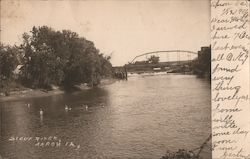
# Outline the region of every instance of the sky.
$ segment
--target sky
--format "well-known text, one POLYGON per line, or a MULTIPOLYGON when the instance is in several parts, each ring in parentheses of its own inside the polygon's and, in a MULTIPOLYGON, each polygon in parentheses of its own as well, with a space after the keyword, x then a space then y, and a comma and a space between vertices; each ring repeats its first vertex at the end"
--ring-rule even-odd
POLYGON ((210 45, 210 0, 126 0, 102 0, 70 0, 53 0, 49 1, 43 0, 1 0, 1 40, 4 44, 19 45, 22 41, 22 34, 31 30, 33 26, 41 26, 46 25, 51 27, 56 30, 68 29, 78 33, 81 36, 93 42, 100 51, 106 55, 112 55, 111 63, 115 66, 120 66, 125 64, 132 60, 135 56, 148 52, 162 50, 185 50, 197 52, 201 47, 210 45))

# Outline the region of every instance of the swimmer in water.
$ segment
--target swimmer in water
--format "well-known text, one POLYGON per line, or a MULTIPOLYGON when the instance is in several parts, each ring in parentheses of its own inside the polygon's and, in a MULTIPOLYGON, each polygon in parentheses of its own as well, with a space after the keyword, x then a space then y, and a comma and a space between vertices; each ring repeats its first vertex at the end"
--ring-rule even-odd
POLYGON ((65 105, 65 111, 68 111, 69 109, 67 105, 65 105))
POLYGON ((40 111, 39 112, 41 116, 43 115, 43 111, 40 107, 40 111))

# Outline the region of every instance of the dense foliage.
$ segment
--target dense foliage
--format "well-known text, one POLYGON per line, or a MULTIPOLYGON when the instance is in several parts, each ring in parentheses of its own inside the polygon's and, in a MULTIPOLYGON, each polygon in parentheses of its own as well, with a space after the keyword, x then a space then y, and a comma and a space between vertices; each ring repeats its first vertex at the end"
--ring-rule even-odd
POLYGON ((212 134, 210 134, 207 139, 203 142, 201 146, 192 150, 179 149, 179 150, 174 152, 168 151, 167 151, 165 155, 160 158, 162 159, 201 159, 202 157, 200 155, 203 150, 207 145, 210 140, 211 140, 212 136, 212 134), (197 153, 193 152, 196 151, 197 151, 197 153))
POLYGON ((9 46, 5 46, 1 44, 0 45, 0 93, 3 93, 8 94, 9 90, 9 86, 14 80, 14 71, 18 63, 18 57, 17 55, 19 51, 17 47, 15 46, 13 47, 9 46))
POLYGON ((33 27, 30 33, 23 33, 23 43, 19 46, 8 46, 0 45, 0 92, 6 92, 10 88, 9 84, 15 80, 21 81, 22 84, 28 87, 49 89, 52 85, 67 87, 71 87, 78 84, 85 83, 91 86, 97 86, 100 82, 101 78, 111 76, 112 72, 112 66, 110 62, 110 56, 105 56, 96 49, 94 43, 80 36, 76 33, 69 30, 56 31, 51 28, 46 26, 40 27, 33 27), (18 75, 14 73, 18 65, 21 66, 18 75))
POLYGON ((150 56, 150 58, 148 58, 148 63, 154 64, 158 64, 160 60, 161 59, 157 56, 154 55, 150 56))
POLYGON ((183 149, 179 149, 178 151, 174 152, 167 151, 167 152, 164 156, 163 155, 161 159, 199 159, 199 158, 194 152, 185 150, 183 149))
POLYGON ((46 26, 40 27, 34 27, 31 31, 31 35, 24 33, 23 36, 23 43, 21 47, 24 51, 24 61, 22 69, 21 74, 22 81, 28 85, 32 85, 32 87, 47 88, 53 85, 62 85, 67 87, 82 83, 87 83, 93 86, 99 84, 101 77, 104 76, 110 75, 112 66, 109 61, 110 57, 106 57, 102 54, 100 54, 98 49, 96 49, 93 42, 89 41, 75 33, 68 30, 56 31, 46 26))

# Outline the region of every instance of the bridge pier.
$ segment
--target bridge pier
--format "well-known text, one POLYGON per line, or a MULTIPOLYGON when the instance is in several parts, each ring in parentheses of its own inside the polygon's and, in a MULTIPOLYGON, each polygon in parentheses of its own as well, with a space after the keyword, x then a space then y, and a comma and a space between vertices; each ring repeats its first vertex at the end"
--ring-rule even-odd
POLYGON ((113 77, 117 79, 126 80, 128 79, 127 73, 127 69, 124 65, 124 68, 123 66, 121 67, 113 67, 113 77))

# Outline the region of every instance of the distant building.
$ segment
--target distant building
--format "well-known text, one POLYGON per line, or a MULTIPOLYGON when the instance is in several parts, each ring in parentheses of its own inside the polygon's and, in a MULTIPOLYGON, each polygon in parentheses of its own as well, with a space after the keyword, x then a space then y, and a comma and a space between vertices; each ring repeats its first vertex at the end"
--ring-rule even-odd
POLYGON ((201 47, 201 50, 202 52, 210 49, 210 47, 206 47, 208 46, 204 47, 201 47))
POLYGON ((210 50, 210 47, 201 47, 201 49, 202 50, 198 51, 198 59, 201 59, 199 58, 203 55, 202 54, 206 53, 205 52, 210 50))

